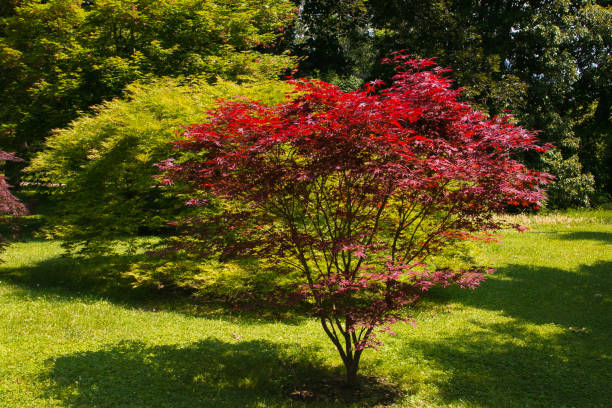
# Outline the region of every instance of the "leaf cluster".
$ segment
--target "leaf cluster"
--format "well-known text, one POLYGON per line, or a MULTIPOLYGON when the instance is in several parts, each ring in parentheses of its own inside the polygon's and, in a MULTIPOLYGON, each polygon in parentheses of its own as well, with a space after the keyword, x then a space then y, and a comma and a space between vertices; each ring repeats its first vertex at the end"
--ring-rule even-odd
POLYGON ((436 57, 439 65, 452 67, 455 84, 465 89, 464 96, 492 116, 510 109, 524 127, 541 130, 540 139, 554 144, 560 149, 556 159, 567 162, 555 167, 566 169, 558 172, 535 155, 525 154, 520 159, 530 166, 555 172, 557 179, 552 185, 560 194, 551 194, 551 205, 559 207, 588 205, 595 192, 601 195, 611 194, 610 172, 611 152, 609 137, 612 127, 610 97, 611 82, 612 13, 609 2, 560 0, 548 1, 499 1, 495 2, 434 0, 416 1, 377 0, 346 2, 306 0, 293 28, 298 39, 293 45, 296 55, 308 56, 308 63, 303 67, 311 72, 335 72, 342 77, 358 76, 364 79, 388 78, 394 73, 374 63, 392 51, 402 49, 418 58, 436 57), (563 200, 564 195, 575 197, 570 200, 563 200), (579 159, 580 167, 572 164, 579 159))
MULTIPOLYGON (((15 226, 12 222, 15 217, 21 216, 27 214, 27 210, 21 201, 10 192, 10 186, 4 176, 0 173, 0 224, 11 224, 10 226, 14 232, 15 226)), ((0 150, 0 163, 4 163, 8 161, 23 161, 12 153, 8 153, 0 150)), ((0 251, 3 250, 7 243, 6 239, 0 232, 0 251)))

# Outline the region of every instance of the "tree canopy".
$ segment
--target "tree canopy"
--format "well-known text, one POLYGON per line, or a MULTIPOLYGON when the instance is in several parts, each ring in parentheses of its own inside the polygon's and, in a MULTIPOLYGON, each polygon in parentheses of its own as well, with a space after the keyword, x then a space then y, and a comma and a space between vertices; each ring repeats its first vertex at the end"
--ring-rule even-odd
POLYGON ((436 57, 439 65, 453 68, 454 87, 464 89, 464 96, 492 116, 511 110, 525 127, 542 131, 541 138, 557 147, 542 158, 528 154, 521 159, 526 163, 556 174, 557 180, 550 185, 550 207, 582 206, 612 198, 611 96, 612 7, 607 1, 573 0, 539 0, 484 2, 472 0, 357 0, 353 1, 303 0, 10 0, 0 7, 0 128, 0 147, 18 151, 28 161, 31 152, 40 150, 51 129, 63 127, 96 104, 120 95, 127 83, 160 76, 204 76, 211 82, 220 77, 240 82, 246 77, 278 78, 295 68, 298 57, 301 74, 330 81, 349 91, 374 78, 390 79, 391 71, 377 63, 391 52, 402 49, 418 58, 436 57))

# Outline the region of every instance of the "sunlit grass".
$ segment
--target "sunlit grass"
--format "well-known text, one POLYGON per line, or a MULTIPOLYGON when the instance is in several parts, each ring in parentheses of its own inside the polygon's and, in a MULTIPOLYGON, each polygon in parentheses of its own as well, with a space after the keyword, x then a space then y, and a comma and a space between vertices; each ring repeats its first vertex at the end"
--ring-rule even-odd
MULTIPOLYGON (((103 258, 87 261, 62 257, 58 242, 32 241, 13 245, 4 256, 6 263, 0 267, 0 407, 233 407, 348 406, 347 401, 335 400, 329 391, 325 400, 305 401, 289 397, 293 391, 326 384, 323 380, 342 375, 341 363, 316 321, 296 316, 287 322, 251 313, 231 313, 192 303, 189 299, 131 288, 120 272, 132 261, 130 257, 103 258)), ((388 406, 410 407, 608 407, 612 397, 612 241, 612 211, 551 214, 544 218, 527 218, 528 232, 504 231, 502 242, 473 252, 480 262, 497 267, 497 273, 475 291, 435 290, 414 314, 418 327, 398 323, 395 336, 384 336, 385 345, 378 352, 368 351, 362 363, 362 375, 385 378, 405 393, 388 406)), ((375 406, 375 398, 356 402, 353 406, 375 406)))

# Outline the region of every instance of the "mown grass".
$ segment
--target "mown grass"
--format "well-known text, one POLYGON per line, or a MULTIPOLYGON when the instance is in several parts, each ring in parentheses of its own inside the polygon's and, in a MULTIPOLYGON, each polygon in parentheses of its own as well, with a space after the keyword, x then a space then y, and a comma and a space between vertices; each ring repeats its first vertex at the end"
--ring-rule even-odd
POLYGON ((472 254, 480 261, 495 266, 499 271, 475 291, 435 290, 415 313, 418 327, 398 323, 395 336, 385 336, 381 351, 368 351, 362 363, 363 383, 374 384, 351 400, 333 379, 342 375, 340 361, 316 321, 298 316, 285 320, 243 312, 232 312, 193 302, 182 297, 134 289, 120 275, 133 259, 126 257, 100 258, 88 261, 62 257, 58 242, 33 241, 14 244, 4 256, 6 263, 0 267, 0 407, 290 407, 294 406, 501 407, 610 407, 612 391, 612 211, 560 213, 526 220, 531 229, 524 233, 504 231, 502 244, 480 248, 472 254))

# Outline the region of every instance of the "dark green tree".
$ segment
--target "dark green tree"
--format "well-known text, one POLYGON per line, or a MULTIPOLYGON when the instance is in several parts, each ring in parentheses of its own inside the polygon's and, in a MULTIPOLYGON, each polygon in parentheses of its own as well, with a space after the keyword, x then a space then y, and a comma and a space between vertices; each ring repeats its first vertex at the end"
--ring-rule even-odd
POLYGON ((51 129, 62 127, 95 104, 119 95, 127 83, 155 76, 200 75, 212 82, 218 77, 241 81, 245 76, 274 77, 295 64, 290 56, 269 54, 269 48, 277 41, 283 27, 293 18, 294 7, 289 0, 97 0, 11 0, 0 5, 0 143, 4 146, 22 151, 38 150, 51 129))

